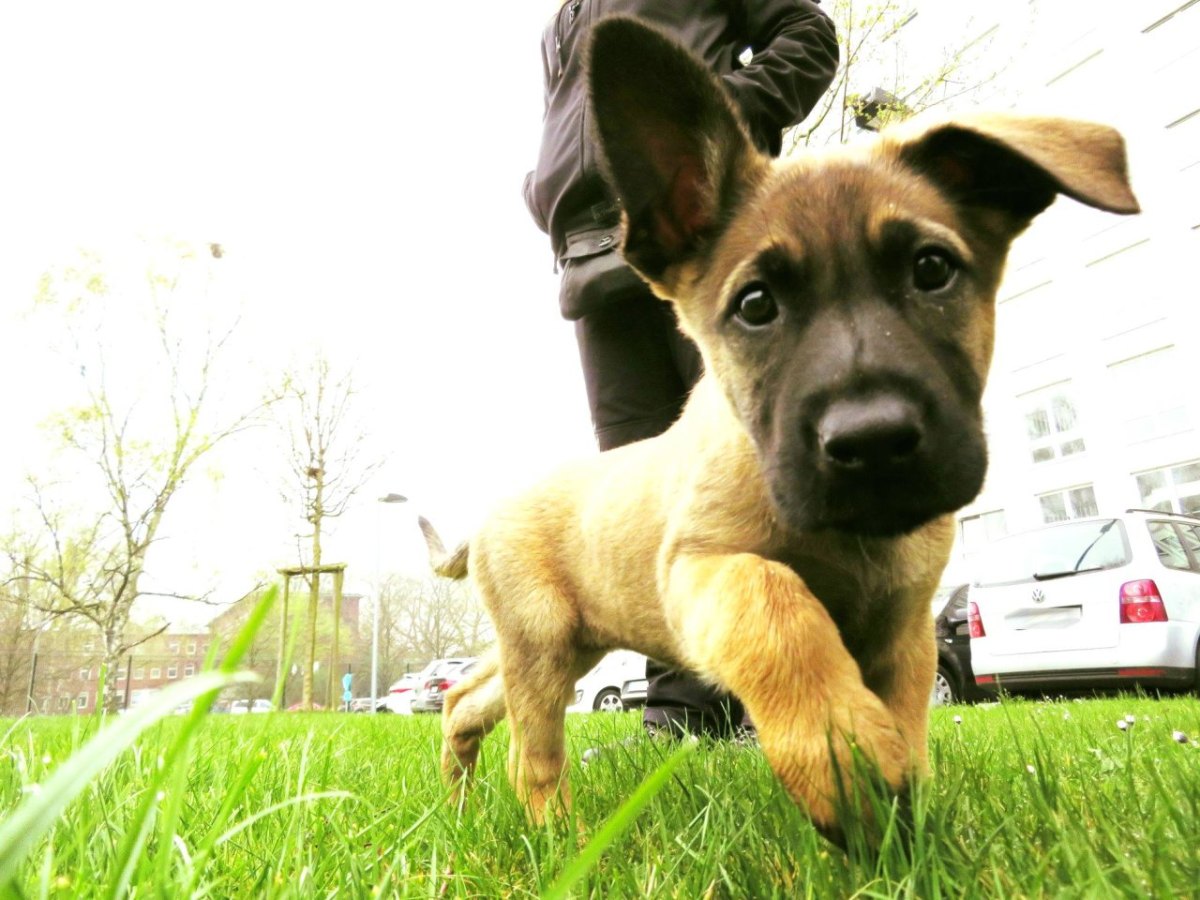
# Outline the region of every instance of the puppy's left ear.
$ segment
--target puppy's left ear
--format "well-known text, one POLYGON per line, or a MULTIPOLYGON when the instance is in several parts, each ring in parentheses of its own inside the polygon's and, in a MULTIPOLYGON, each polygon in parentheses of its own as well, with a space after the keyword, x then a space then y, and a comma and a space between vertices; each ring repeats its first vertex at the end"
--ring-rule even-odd
POLYGON ((1104 125, 1063 119, 1001 115, 976 115, 928 129, 914 137, 899 139, 899 158, 935 182, 960 205, 1001 212, 1012 235, 1021 230, 1060 193, 1093 207, 1118 214, 1132 214, 1141 211, 1130 186, 1124 140, 1118 132, 1104 125))
POLYGON ((754 170, 765 167, 722 84, 697 59, 665 35, 633 19, 612 16, 594 27, 589 59, 590 97, 602 166, 626 214, 625 259, 651 281, 667 281, 670 268, 697 256, 720 230, 727 212, 734 206, 754 170))

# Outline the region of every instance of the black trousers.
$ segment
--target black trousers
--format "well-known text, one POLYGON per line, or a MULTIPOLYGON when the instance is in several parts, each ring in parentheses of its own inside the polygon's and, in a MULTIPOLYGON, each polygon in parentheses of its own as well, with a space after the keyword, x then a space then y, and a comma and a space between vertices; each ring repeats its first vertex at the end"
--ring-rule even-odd
MULTIPOLYGON (((596 438, 602 451, 660 434, 674 422, 704 367, 696 346, 679 331, 671 305, 653 296, 647 287, 644 295, 628 298, 584 315, 574 323, 596 438)), ((737 698, 712 688, 690 674, 670 669, 652 660, 647 665, 648 690, 644 721, 648 729, 665 729, 727 737, 741 724, 745 713, 737 698)))

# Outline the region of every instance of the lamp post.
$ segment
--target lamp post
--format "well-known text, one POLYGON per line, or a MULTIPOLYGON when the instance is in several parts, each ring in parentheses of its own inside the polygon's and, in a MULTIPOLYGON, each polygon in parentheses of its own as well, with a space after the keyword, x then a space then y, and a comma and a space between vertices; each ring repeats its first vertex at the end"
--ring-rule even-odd
MULTIPOLYGON (((371 697, 370 714, 374 715, 377 711, 378 683, 379 604, 382 587, 382 572, 379 543, 382 527, 381 522, 377 525, 377 547, 375 595, 373 599, 372 638, 371 663, 371 697)), ((389 493, 377 499, 380 504, 399 504, 407 502, 407 497, 397 493, 389 493)))

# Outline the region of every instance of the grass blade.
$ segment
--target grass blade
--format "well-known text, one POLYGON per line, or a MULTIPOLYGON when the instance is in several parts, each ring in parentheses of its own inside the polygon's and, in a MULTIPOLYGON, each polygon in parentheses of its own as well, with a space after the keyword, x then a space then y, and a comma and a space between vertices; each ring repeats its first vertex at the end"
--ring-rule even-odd
POLYGON ((542 895, 545 900, 565 900, 576 883, 585 877, 612 843, 631 827, 634 821, 644 808, 665 786, 675 771, 689 755, 695 751, 697 742, 687 741, 641 784, 631 797, 608 819, 596 835, 566 867, 555 882, 542 895))
POLYGON ((134 742, 143 731, 172 712, 181 703, 253 677, 219 672, 208 672, 164 689, 141 707, 117 720, 90 740, 57 769, 38 792, 28 797, 0 827, 0 887, 9 885, 32 846, 51 828, 65 807, 81 792, 93 778, 134 742))

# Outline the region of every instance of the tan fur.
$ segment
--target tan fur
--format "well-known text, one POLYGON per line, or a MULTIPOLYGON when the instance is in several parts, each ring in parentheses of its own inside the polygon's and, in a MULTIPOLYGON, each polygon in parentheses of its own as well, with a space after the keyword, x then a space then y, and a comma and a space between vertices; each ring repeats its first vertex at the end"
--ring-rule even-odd
MULTIPOLYGON (((469 544, 470 575, 495 624, 499 649, 449 694, 444 715, 443 773, 453 783, 474 769, 481 740, 506 713, 512 719, 509 776, 537 823, 569 804, 562 727, 575 682, 609 649, 630 648, 697 674, 740 697, 757 727, 762 750, 783 786, 824 827, 837 828, 837 798, 849 785, 852 747, 857 747, 896 791, 927 772, 927 706, 936 664, 930 603, 951 550, 955 518, 946 512, 899 537, 870 537, 829 529, 798 532, 783 522, 743 411, 762 391, 763 372, 746 369, 738 346, 723 338, 721 315, 733 286, 755 279, 752 262, 767 248, 790 260, 820 260, 827 269, 853 273, 863 253, 894 220, 909 223, 969 259, 971 280, 953 309, 919 321, 958 349, 981 387, 991 358, 994 297, 1008 243, 1031 217, 964 206, 924 172, 925 152, 945 134, 935 128, 881 141, 871 148, 790 162, 772 162, 745 149, 724 154, 736 164, 738 206, 698 257, 671 258, 651 286, 677 306, 683 329, 700 345, 708 373, 695 388, 678 422, 663 435, 569 466, 495 510, 469 544)), ((1020 156, 1083 201, 1120 212, 1137 209, 1126 182, 1120 139, 1108 129, 1043 119, 1031 124, 1012 117, 965 124, 1004 147, 1010 134, 1020 156)), ((443 572, 461 574, 466 557, 448 557, 430 528, 431 546, 443 572)), ((828 305, 850 300, 831 278, 810 280, 828 305)), ((958 176, 951 157, 946 178, 958 176)))

